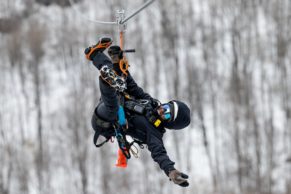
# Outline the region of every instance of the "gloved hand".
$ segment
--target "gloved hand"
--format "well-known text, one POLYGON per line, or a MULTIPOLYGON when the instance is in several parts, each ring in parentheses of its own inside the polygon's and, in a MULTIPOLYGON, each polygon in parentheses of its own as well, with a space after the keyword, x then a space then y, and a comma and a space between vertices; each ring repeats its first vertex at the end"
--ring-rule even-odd
POLYGON ((112 87, 117 90, 117 91, 122 92, 126 89, 127 89, 126 82, 124 78, 115 74, 115 72, 110 68, 106 65, 105 65, 100 69, 101 78, 105 81, 112 87))
POLYGON ((152 98, 151 101, 151 105, 152 105, 154 109, 161 105, 161 102, 159 100, 152 98))
POLYGON ((180 172, 177 170, 171 170, 169 173, 170 182, 171 181, 175 182, 174 183, 179 185, 180 186, 185 187, 189 186, 189 184, 187 180, 185 179, 188 179, 188 175, 185 174, 180 172))
POLYGON ((113 41, 112 40, 110 37, 101 37, 96 45, 91 46, 85 49, 84 53, 85 53, 87 59, 89 60, 93 60, 94 56, 96 53, 97 52, 102 52, 111 45, 113 41))
POLYGON ((109 57, 110 56, 116 56, 117 55, 119 59, 123 59, 123 52, 119 46, 111 46, 108 50, 109 57))

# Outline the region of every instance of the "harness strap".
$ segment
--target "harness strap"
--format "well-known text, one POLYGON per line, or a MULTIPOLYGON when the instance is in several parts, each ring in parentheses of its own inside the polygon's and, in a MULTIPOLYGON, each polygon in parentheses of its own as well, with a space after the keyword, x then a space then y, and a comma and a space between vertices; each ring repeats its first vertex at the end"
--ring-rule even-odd
POLYGON ((111 123, 102 119, 98 116, 96 114, 94 110, 93 118, 95 122, 97 125, 98 126, 99 126, 106 129, 111 127, 113 125, 111 123))
POLYGON ((97 139, 98 141, 99 134, 95 133, 94 135, 93 142, 96 147, 101 147, 102 146, 110 140, 112 138, 108 138, 104 141, 99 144, 97 144, 97 139))
POLYGON ((115 133, 118 143, 119 147, 126 158, 129 159, 131 158, 130 151, 130 145, 126 138, 124 131, 123 132, 122 127, 126 126, 126 119, 124 109, 122 105, 119 106, 118 115, 118 123, 117 121, 114 125, 115 133))
POLYGON ((117 134, 115 134, 118 144, 118 145, 122 152, 124 156, 128 159, 132 158, 131 157, 129 150, 130 150, 130 145, 128 141, 127 142, 126 137, 124 133, 120 127, 120 125, 116 124, 115 126, 114 124, 115 132, 117 134))

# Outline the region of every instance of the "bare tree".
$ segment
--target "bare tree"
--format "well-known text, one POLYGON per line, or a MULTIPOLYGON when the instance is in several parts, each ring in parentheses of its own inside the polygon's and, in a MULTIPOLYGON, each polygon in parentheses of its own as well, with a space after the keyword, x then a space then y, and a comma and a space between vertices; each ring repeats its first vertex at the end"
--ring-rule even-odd
POLYGON ((0 185, 0 189, 1 193, 6 194, 10 194, 11 192, 11 188, 12 174, 14 170, 14 168, 13 163, 8 160, 13 160, 12 147, 8 142, 7 145, 0 149, 3 150, 2 154, 6 156, 6 161, 2 159, 1 162, 1 163, 3 166, 3 167, 5 166, 3 165, 8 163, 8 167, 6 172, 5 168, 2 168, 1 167, 0 185))
POLYGON ((37 124, 39 149, 36 158, 36 164, 39 182, 39 189, 42 194, 44 187, 44 179, 43 174, 44 166, 44 162, 43 139, 43 130, 42 117, 43 113, 42 109, 42 105, 41 78, 41 74, 43 73, 41 69, 41 60, 45 52, 43 45, 45 40, 46 31, 45 27, 36 21, 32 20, 30 25, 32 26, 27 33, 29 48, 33 58, 31 62, 31 72, 33 76, 34 85, 35 103, 36 110, 37 114, 36 122, 37 124))
POLYGON ((243 187, 243 183, 242 166, 242 155, 241 140, 240 129, 238 123, 240 122, 239 119, 239 109, 238 105, 239 105, 241 101, 240 90, 241 86, 238 67, 238 50, 237 52, 238 47, 237 47, 239 36, 238 30, 236 24, 237 26, 237 18, 235 18, 233 22, 232 37, 232 48, 233 54, 232 73, 231 82, 232 86, 231 86, 233 91, 231 91, 232 98, 234 105, 233 103, 234 121, 234 140, 236 153, 237 165, 237 172, 238 184, 240 192, 242 192, 243 187))

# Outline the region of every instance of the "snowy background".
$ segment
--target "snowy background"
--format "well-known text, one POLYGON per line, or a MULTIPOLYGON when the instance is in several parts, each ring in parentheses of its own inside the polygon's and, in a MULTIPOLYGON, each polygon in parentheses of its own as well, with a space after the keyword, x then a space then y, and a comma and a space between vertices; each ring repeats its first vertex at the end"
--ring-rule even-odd
POLYGON ((158 0, 128 23, 125 35, 125 48, 135 48, 137 53, 127 55, 131 66, 130 70, 138 84, 153 96, 164 102, 174 99, 182 100, 190 106, 192 111, 192 125, 182 131, 167 131, 164 137, 165 145, 170 156, 176 163, 176 168, 190 175, 190 187, 182 188, 172 183, 152 160, 147 149, 139 150, 139 159, 132 158, 129 162, 127 169, 119 169, 115 167, 117 148, 116 142, 107 144, 100 149, 96 149, 92 142, 93 134, 90 124, 91 114, 99 100, 98 71, 85 57, 83 52, 86 47, 95 43, 101 35, 110 35, 119 44, 118 30, 116 26, 96 24, 87 20, 115 21, 116 10, 124 9, 127 15, 146 1, 139 0, 73 0, 73 8, 68 0, 0 0, 0 187, 0 194, 152 194, 214 194, 291 194, 291 18, 291 0, 158 0))

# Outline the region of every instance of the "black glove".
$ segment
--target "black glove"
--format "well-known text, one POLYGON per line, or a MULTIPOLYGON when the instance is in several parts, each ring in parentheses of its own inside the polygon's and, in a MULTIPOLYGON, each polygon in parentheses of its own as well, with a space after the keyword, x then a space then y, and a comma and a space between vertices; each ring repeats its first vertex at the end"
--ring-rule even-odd
POLYGON ((151 101, 151 105, 152 105, 154 109, 161 105, 161 102, 159 100, 152 98, 151 101))
POLYGON ((108 53, 110 56, 117 55, 118 55, 119 60, 120 59, 123 59, 123 52, 119 46, 115 45, 114 45, 110 47, 109 46, 108 53))
POLYGON ((117 91, 122 92, 127 89, 126 82, 124 78, 120 76, 119 76, 110 68, 106 65, 105 65, 100 69, 101 78, 105 81, 112 87, 117 90, 117 91))
POLYGON ((188 181, 185 179, 188 179, 188 175, 185 174, 180 172, 177 170, 171 170, 169 173, 170 182, 171 181, 175 182, 174 183, 179 185, 180 186, 184 187, 188 187, 189 185, 188 181))

